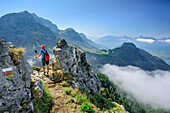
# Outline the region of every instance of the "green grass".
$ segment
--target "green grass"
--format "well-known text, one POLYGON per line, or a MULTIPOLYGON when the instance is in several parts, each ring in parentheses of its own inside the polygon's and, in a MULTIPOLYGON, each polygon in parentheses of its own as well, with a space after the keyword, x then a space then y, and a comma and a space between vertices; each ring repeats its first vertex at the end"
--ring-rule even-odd
POLYGON ((64 87, 68 86, 67 85, 67 82, 65 80, 64 83, 63 81, 61 85, 64 87))
POLYGON ((78 93, 78 89, 74 89, 74 91, 73 89, 71 93, 72 97, 75 97, 78 93))
POLYGON ((76 98, 76 102, 79 104, 83 104, 81 103, 88 101, 87 95, 84 95, 78 94, 74 97, 76 98))
POLYGON ((89 104, 86 102, 82 104, 81 103, 80 109, 82 112, 93 113, 94 113, 94 111, 91 104, 89 104))
POLYGON ((70 94, 71 90, 70 86, 69 88, 65 89, 64 91, 68 96, 70 94))
POLYGON ((33 102, 34 106, 35 113, 49 113, 50 110, 52 105, 52 96, 49 90, 48 90, 46 85, 45 84, 44 82, 43 84, 44 90, 43 97, 40 99, 38 99, 33 102))
POLYGON ((75 88, 74 90, 72 87, 67 87, 69 88, 65 88, 65 90, 64 90, 67 95, 71 96, 69 102, 72 103, 73 103, 73 100, 75 100, 75 103, 79 105, 80 105, 80 113, 95 113, 93 112, 97 113, 99 111, 97 110, 102 111, 108 113, 109 113, 110 109, 112 111, 120 111, 120 113, 124 113, 125 111, 121 109, 122 108, 115 106, 117 105, 113 103, 109 100, 99 94, 96 93, 92 91, 91 93, 87 93, 83 91, 79 91, 79 90, 75 88), (92 107, 92 103, 93 104, 97 107, 97 109, 92 107))

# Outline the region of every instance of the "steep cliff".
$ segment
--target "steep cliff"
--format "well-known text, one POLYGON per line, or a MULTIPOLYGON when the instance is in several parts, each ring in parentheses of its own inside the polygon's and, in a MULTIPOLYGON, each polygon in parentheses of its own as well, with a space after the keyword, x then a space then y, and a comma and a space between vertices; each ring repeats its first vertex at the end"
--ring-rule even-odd
POLYGON ((30 88, 31 82, 31 76, 30 76, 33 71, 32 69, 26 60, 22 55, 23 54, 18 54, 17 60, 17 64, 16 61, 15 63, 12 57, 8 48, 8 47, 13 48, 14 46, 10 43, 0 39, 0 112, 8 112, 12 113, 17 112, 22 112, 24 113, 34 111, 33 104, 33 103, 31 100, 31 92, 30 88))
POLYGON ((82 89, 88 92, 92 91, 92 90, 97 93, 98 93, 101 87, 100 82, 96 74, 94 73, 93 73, 91 65, 87 62, 85 52, 84 52, 80 50, 76 47, 70 45, 70 47, 64 39, 61 39, 57 44, 57 46, 53 48, 53 52, 55 56, 56 59, 52 62, 52 67, 53 71, 56 71, 57 69, 61 69, 64 74, 66 78, 70 78, 67 81, 71 83, 74 87, 82 89))

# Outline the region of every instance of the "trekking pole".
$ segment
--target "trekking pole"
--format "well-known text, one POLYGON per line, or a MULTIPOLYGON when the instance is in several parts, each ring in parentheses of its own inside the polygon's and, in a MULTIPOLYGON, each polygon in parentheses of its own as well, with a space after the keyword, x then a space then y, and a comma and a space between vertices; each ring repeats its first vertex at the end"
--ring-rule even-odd
POLYGON ((36 55, 37 54, 37 50, 35 50, 36 55))

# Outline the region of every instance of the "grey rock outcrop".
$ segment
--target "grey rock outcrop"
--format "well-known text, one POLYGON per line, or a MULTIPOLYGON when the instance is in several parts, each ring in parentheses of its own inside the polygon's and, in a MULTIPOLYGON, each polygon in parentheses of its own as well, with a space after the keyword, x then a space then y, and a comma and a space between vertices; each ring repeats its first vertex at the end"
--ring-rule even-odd
POLYGON ((101 84, 97 76, 92 70, 92 69, 91 65, 87 62, 86 57, 86 56, 85 52, 82 51, 76 47, 68 45, 67 46, 67 42, 63 39, 58 42, 56 47, 53 48, 53 52, 55 56, 56 60, 55 59, 54 63, 59 62, 54 66, 52 63, 53 69, 61 69, 64 74, 68 76, 71 76, 69 82, 75 87, 80 88, 88 92, 92 91, 92 90, 97 93, 98 93, 101 87, 101 84), (55 67, 56 66, 58 67, 55 67))
POLYGON ((0 39, 0 112, 19 113, 19 112, 26 113, 32 112, 34 111, 33 106, 33 104, 31 100, 31 94, 30 85, 31 83, 30 76, 33 71, 29 64, 27 62, 25 58, 21 55, 18 60, 18 64, 16 66, 11 59, 12 58, 8 55, 9 51, 8 47, 14 47, 12 44, 0 39), (13 71, 13 76, 9 77, 6 76, 1 70, 6 68, 11 68, 13 71))
POLYGON ((32 83, 31 81, 32 85, 32 90, 33 98, 38 99, 40 99, 43 95, 43 91, 44 89, 42 83, 39 79, 39 78, 33 75, 32 74, 31 79, 32 83))

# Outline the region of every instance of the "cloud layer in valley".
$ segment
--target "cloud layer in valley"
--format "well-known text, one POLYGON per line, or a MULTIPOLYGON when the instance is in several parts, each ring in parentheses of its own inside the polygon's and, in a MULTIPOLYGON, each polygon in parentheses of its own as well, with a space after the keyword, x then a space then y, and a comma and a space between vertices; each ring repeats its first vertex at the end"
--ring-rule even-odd
POLYGON ((102 73, 107 75, 110 79, 112 81, 121 88, 127 91, 133 95, 133 97, 137 99, 137 101, 138 101, 144 104, 149 104, 157 108, 169 109, 170 111, 170 72, 168 71, 156 70, 151 72, 142 70, 140 68, 131 66, 121 67, 113 65, 107 64, 101 68, 101 71, 102 73))
POLYGON ((156 41, 152 39, 145 39, 139 38, 135 40, 137 40, 138 41, 143 42, 152 43, 156 41))

